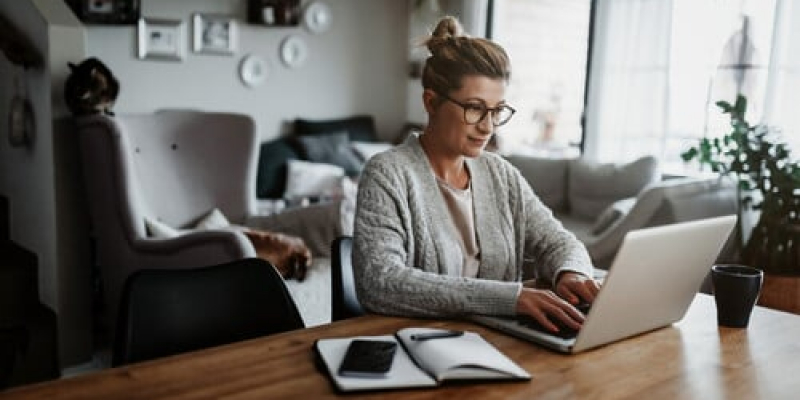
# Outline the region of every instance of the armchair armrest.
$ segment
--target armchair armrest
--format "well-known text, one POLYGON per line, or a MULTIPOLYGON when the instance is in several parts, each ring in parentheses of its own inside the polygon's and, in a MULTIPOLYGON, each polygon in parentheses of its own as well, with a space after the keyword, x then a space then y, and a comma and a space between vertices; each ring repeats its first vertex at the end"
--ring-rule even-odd
POLYGON ((138 238, 133 240, 131 244, 133 251, 138 252, 141 257, 146 257, 156 265, 162 265, 174 267, 179 266, 198 266, 215 264, 243 258, 257 257, 254 247, 242 232, 231 230, 220 229, 218 230, 201 230, 188 232, 177 237, 161 239, 153 238, 138 238))

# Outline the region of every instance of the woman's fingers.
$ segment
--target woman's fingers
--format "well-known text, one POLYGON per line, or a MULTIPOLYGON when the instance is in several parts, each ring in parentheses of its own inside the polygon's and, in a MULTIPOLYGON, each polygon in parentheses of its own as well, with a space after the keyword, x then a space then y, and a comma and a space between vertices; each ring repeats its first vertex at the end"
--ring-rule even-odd
POLYGON ((525 288, 521 293, 518 302, 518 312, 528 315, 534 319, 547 329, 553 332, 559 331, 558 327, 554 321, 560 321, 563 325, 572 329, 579 329, 584 319, 584 315, 574 307, 549 290, 545 290, 529 289, 525 288))
POLYGON ((589 303, 593 302, 600 288, 599 284, 593 279, 584 275, 570 272, 563 274, 556 286, 556 293, 573 305, 582 302, 580 301, 589 303))
POLYGON ((554 332, 558 332, 559 328, 549 319, 545 313, 538 309, 528 315, 536 320, 539 324, 549 331, 554 332))

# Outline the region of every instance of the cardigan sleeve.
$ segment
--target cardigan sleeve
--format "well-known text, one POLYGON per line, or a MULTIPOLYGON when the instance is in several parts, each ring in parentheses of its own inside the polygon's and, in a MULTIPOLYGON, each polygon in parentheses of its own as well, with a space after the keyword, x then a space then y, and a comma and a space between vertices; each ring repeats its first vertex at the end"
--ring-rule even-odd
POLYGON ((521 283, 440 275, 436 259, 425 259, 422 265, 415 265, 415 255, 424 254, 428 229, 443 229, 425 226, 414 207, 425 203, 425 190, 415 190, 408 182, 414 175, 403 174, 394 162, 381 162, 382 157, 375 157, 367 164, 360 181, 354 231, 353 265, 358 297, 366 309, 375 312, 395 315, 441 317, 477 314, 513 315, 516 310, 516 301, 521 289, 521 283))

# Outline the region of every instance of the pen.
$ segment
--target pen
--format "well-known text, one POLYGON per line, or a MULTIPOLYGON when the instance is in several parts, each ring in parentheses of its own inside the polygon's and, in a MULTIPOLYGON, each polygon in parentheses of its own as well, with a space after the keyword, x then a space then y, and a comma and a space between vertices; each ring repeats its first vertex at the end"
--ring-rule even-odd
POLYGON ((447 338, 462 336, 465 333, 462 331, 450 330, 448 331, 444 331, 434 332, 415 334, 410 335, 410 339, 414 341, 423 341, 432 339, 447 338))

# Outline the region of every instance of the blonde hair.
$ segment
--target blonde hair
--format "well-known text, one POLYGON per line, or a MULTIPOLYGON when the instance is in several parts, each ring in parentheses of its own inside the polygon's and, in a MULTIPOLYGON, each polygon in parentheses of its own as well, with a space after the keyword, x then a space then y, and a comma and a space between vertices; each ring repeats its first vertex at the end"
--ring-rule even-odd
POLYGON ((508 55, 502 47, 496 43, 483 38, 474 38, 464 34, 462 26, 457 19, 451 16, 446 16, 439 21, 433 32, 423 43, 427 47, 431 54, 426 60, 422 74, 422 87, 446 95, 451 91, 460 89, 463 77, 471 75, 476 76, 483 76, 508 81, 510 74, 510 64, 508 55))

